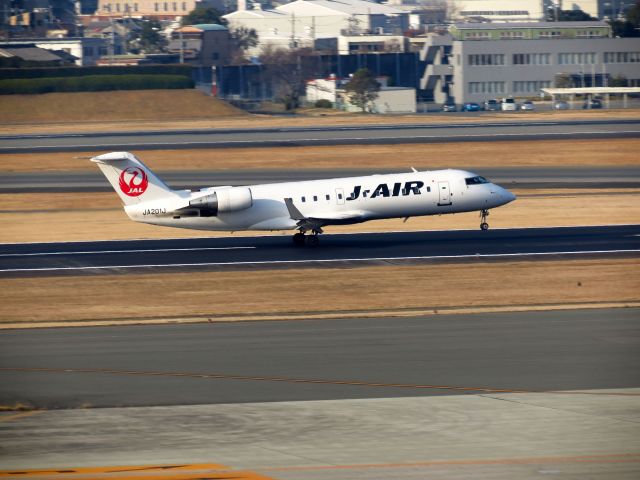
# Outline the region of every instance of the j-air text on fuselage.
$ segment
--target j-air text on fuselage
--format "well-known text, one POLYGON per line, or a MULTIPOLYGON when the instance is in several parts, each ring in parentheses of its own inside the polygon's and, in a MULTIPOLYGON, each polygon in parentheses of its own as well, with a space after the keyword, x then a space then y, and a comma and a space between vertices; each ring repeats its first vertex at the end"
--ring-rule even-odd
POLYGON ((244 230, 299 230, 293 237, 294 245, 316 246, 323 226, 354 224, 376 219, 398 218, 480 211, 482 231, 489 229, 486 220, 490 209, 507 204, 517 198, 511 192, 490 182, 483 177, 466 171, 449 169, 444 170, 390 174, 246 186, 216 186, 195 191, 185 190, 172 190, 134 155, 127 152, 114 152, 91 158, 105 175, 124 203, 124 210, 132 220, 156 225, 203 230, 233 231, 244 230))

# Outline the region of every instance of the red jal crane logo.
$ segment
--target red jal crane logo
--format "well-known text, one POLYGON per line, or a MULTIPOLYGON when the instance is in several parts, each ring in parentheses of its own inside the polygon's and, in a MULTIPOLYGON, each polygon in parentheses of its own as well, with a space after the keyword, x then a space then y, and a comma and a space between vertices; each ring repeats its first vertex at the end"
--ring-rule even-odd
POLYGON ((148 186, 148 178, 146 173, 141 168, 135 167, 129 167, 121 172, 119 179, 119 186, 121 190, 125 195, 133 197, 139 196, 145 192, 148 186))

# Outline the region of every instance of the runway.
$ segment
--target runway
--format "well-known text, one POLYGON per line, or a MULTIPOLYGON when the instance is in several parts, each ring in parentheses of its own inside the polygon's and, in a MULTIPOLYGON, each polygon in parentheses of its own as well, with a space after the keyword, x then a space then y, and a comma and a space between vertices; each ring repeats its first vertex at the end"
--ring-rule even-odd
POLYGON ((193 130, 150 132, 80 133, 76 134, 26 135, 21 136, 9 135, 0 137, 0 153, 31 153, 35 152, 169 149, 258 147, 373 144, 428 143, 521 140, 533 141, 554 139, 633 138, 640 137, 640 120, 611 120, 607 121, 527 122, 509 122, 466 124, 357 126, 350 127, 253 129, 231 130, 193 130))
POLYGON ((193 271, 223 269, 246 269, 355 266, 385 264, 408 264, 415 263, 491 261, 623 256, 637 258, 640 253, 640 225, 620 226, 510 229, 451 231, 433 231, 322 235, 320 248, 294 248, 290 236, 271 236, 119 241, 84 242, 34 244, 0 244, 0 276, 106 274, 153 271, 158 272, 193 271))
POLYGON ((453 395, 637 387, 640 376, 640 309, 624 309, 433 316, 429 317, 252 322, 131 327, 97 327, 3 331, 0 335, 0 405, 20 403, 47 409, 87 406, 95 407, 177 405, 453 395))
MULTIPOLYGON (((476 172, 507 188, 640 188, 640 166, 614 167, 499 167, 476 169, 460 165, 459 168, 476 172)), ((221 185, 250 185, 294 181, 298 181, 377 174, 398 173, 398 169, 391 170, 369 169, 347 169, 253 170, 214 170, 209 169, 193 171, 157 171, 158 175, 173 189, 193 189, 221 185)), ((113 190, 103 175, 96 168, 94 172, 48 172, 26 173, 4 173, 0 179, 0 193, 108 192, 113 190)), ((413 161, 415 167, 424 170, 419 159, 413 161)), ((216 155, 212 155, 210 163, 215 164, 216 155)), ((79 158, 78 162, 87 161, 79 158)))

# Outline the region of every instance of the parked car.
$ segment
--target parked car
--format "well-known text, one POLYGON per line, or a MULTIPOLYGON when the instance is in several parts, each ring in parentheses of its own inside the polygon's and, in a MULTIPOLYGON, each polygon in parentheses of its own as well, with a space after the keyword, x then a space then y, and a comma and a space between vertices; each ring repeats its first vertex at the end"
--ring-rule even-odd
POLYGON ((585 101, 582 108, 585 109, 601 109, 602 107, 602 103, 600 99, 594 99, 596 98, 592 99, 589 99, 585 100, 585 101))
POLYGON ((481 109, 480 105, 476 103, 472 102, 468 103, 466 103, 462 106, 461 111, 466 112, 473 112, 480 111, 481 109))
POLYGON ((568 102, 564 101, 555 101, 553 105, 553 109, 556 110, 569 110, 570 108, 570 106, 568 102))
POLYGON ((501 103, 501 107, 502 111, 515 111, 517 106, 514 98, 510 97, 506 97, 502 99, 501 103))
POLYGON ((520 106, 520 109, 524 111, 530 111, 535 110, 535 107, 532 101, 526 100, 528 101, 524 101, 520 106))
POLYGON ((448 102, 444 104, 443 103, 442 110, 444 112, 456 112, 457 110, 456 104, 452 102, 448 102))
POLYGON ((501 110, 500 102, 496 99, 489 99, 491 100, 487 100, 484 102, 483 109, 486 111, 497 111, 501 110))

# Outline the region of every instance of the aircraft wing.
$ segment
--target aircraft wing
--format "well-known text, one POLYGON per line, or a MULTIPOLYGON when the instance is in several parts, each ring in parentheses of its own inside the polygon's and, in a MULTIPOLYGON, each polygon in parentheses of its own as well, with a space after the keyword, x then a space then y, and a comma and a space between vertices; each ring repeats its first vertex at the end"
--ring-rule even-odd
POLYGON ((300 212, 294 204, 292 198, 285 198, 284 201, 289 213, 291 219, 296 220, 298 226, 308 230, 315 230, 321 233, 321 227, 328 225, 340 225, 360 223, 365 220, 365 214, 361 211, 357 211, 337 212, 329 216, 315 217, 306 217, 300 212))

